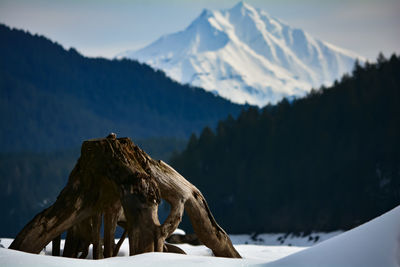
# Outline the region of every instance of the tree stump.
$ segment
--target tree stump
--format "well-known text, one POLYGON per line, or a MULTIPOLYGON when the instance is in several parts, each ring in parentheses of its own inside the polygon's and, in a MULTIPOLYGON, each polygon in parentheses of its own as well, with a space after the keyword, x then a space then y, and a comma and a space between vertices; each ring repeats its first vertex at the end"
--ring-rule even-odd
POLYGON ((180 251, 177 247, 164 245, 165 239, 171 235, 181 221, 184 209, 187 213, 195 231, 201 242, 212 250, 215 256, 239 258, 240 256, 233 246, 228 236, 216 222, 201 192, 171 167, 162 161, 156 161, 151 158, 128 138, 118 138, 110 134, 107 138, 90 140, 82 143, 81 156, 71 173, 67 184, 58 197, 54 204, 35 216, 22 230, 11 244, 9 248, 32 253, 39 253, 50 241, 55 240, 65 231, 71 232, 71 238, 64 254, 75 257, 81 252, 85 254, 84 248, 92 243, 94 247, 93 258, 101 258, 103 254, 100 237, 100 228, 103 214, 104 216, 104 257, 115 256, 115 249, 119 249, 120 244, 115 247, 114 240, 115 227, 120 219, 124 217, 124 224, 129 240, 130 255, 147 252, 180 251), (162 197, 171 205, 171 211, 164 223, 160 224, 157 214, 158 205, 162 197), (73 241, 78 238, 79 242, 73 241))

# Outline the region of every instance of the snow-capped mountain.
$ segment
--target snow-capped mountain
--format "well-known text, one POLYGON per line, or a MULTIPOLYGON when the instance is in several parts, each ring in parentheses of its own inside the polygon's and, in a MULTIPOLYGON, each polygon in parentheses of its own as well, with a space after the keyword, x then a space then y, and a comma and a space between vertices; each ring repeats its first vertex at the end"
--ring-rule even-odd
POLYGON ((206 89, 237 103, 248 103, 262 106, 268 103, 275 103, 284 97, 302 96, 313 88, 317 88, 323 84, 328 85, 353 68, 356 58, 362 59, 355 54, 314 38, 302 30, 291 27, 272 17, 265 12, 242 2, 230 9, 218 11, 204 10, 185 30, 164 36, 148 46, 137 51, 129 51, 119 54, 118 58, 126 57, 139 60, 165 72, 168 76, 177 81, 206 89))

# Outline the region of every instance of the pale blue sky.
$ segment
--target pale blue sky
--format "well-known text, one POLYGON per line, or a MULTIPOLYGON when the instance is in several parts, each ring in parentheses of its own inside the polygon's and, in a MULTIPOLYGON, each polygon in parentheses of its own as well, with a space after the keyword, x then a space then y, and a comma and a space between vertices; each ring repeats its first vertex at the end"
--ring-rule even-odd
MULTIPOLYGON (((0 22, 12 27, 21 28, 44 35, 68 48, 72 46, 85 55, 111 57, 122 51, 140 48, 163 35, 185 29, 200 13, 203 8, 214 9, 225 9, 230 8, 236 4, 239 0, 203 0, 191 1, 175 0, 171 1, 163 0, 49 0, 0 0, 0 22)), ((357 53, 373 61, 381 50, 386 56, 394 52, 400 55, 400 0, 256 0, 247 0, 246 3, 264 10, 270 14, 292 26, 300 28, 320 39, 357 53)))

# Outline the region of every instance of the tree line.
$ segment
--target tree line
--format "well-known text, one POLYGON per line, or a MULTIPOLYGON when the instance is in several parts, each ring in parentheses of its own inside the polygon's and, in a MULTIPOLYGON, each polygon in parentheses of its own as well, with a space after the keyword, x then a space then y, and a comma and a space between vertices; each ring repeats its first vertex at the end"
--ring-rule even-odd
POLYGON ((242 111, 237 119, 230 117, 218 123, 216 130, 206 126, 199 136, 192 135, 186 148, 182 153, 175 154, 171 161, 173 166, 202 191, 209 202, 216 219, 231 233, 264 232, 305 232, 314 230, 325 231, 351 228, 369 220, 400 204, 400 59, 395 54, 387 60, 381 53, 376 64, 367 63, 363 66, 357 63, 351 75, 345 75, 331 87, 323 87, 319 90, 313 90, 304 98, 289 101, 285 99, 273 106, 267 106, 261 110, 254 108, 242 111))

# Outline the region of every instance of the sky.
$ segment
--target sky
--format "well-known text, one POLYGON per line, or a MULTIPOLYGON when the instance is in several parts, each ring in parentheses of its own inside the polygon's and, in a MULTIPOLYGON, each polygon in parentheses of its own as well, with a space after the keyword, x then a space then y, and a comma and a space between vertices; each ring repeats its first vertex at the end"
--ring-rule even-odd
MULTIPOLYGON (((139 49, 151 43, 163 35, 183 30, 199 15, 204 8, 211 9, 227 9, 233 7, 239 0, 115 0, 0 0, 0 22, 14 28, 22 29, 45 36, 67 48, 73 47, 84 55, 94 57, 98 56, 110 58, 123 51, 139 49)), ((379 52, 383 52, 387 57, 393 53, 400 54, 400 0, 245 0, 247 4, 261 9, 291 26, 302 29, 319 39, 352 51, 374 62, 379 52)))

